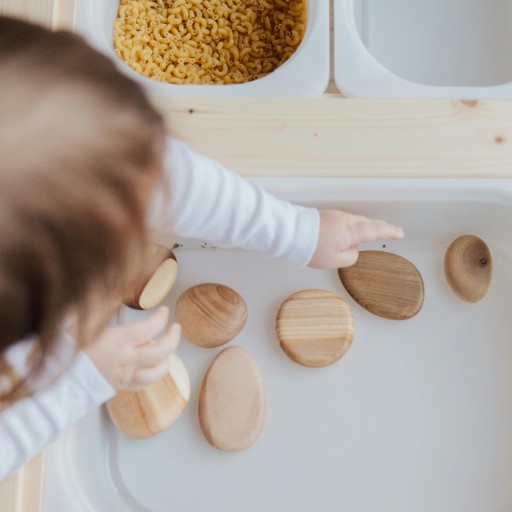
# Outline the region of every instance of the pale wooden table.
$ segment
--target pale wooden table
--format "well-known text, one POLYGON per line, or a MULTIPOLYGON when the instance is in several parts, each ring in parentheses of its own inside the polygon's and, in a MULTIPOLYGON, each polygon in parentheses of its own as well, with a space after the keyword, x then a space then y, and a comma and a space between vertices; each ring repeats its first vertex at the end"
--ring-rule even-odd
MULTIPOLYGON (((153 102, 165 115, 170 134, 188 142, 194 149, 215 158, 243 175, 378 177, 512 177, 512 102, 502 101, 414 100, 364 100, 346 99, 337 92, 332 81, 326 94, 316 99, 171 99, 155 97, 153 102)), ((39 456, 28 464, 16 475, 0 483, 0 501, 2 512, 36 512, 40 509, 43 479, 43 457, 39 456)), ((54 28, 72 28, 74 17, 74 0, 0 0, 0 13, 9 14, 40 22, 54 28)))

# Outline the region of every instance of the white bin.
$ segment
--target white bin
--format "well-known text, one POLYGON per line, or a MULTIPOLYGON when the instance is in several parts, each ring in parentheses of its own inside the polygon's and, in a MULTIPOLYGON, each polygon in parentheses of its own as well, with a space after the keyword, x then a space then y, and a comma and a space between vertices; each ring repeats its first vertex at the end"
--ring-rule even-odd
POLYGON ((337 86, 346 95, 358 97, 409 97, 475 99, 512 99, 512 1, 505 0, 335 0, 335 78, 337 86))
POLYGON ((329 80, 329 0, 308 0, 308 22, 304 39, 295 54, 283 65, 266 77, 244 84, 222 85, 177 85, 158 82, 138 74, 121 61, 114 53, 112 42, 113 24, 116 18, 119 0, 77 0, 76 30, 88 40, 96 48, 114 59, 121 70, 144 85, 149 93, 161 96, 205 96, 228 97, 245 97, 266 96, 270 97, 311 96, 322 94, 326 88, 329 80))
MULTIPOLYGON (((177 352, 191 374, 191 401, 181 417, 166 431, 148 440, 130 440, 117 432, 102 407, 84 418, 47 451, 44 512, 492 512, 512 510, 512 436, 512 358, 510 296, 512 285, 512 241, 509 227, 512 210, 512 180, 375 180, 262 178, 255 181, 276 195, 305 205, 346 210, 388 220, 405 227, 405 240, 375 242, 364 247, 401 254, 417 266, 425 282, 425 303, 419 315, 407 321, 394 321, 372 315, 353 301, 341 285, 336 270, 299 269, 293 265, 250 252, 204 248, 187 243, 176 252, 180 267, 177 283, 165 303, 173 313, 176 299, 191 285, 217 281, 238 290, 250 308, 247 325, 228 346, 239 345, 250 351, 262 367, 268 391, 268 417, 260 440, 248 450, 231 454, 214 449, 202 436, 197 417, 199 390, 203 376, 213 357, 224 348, 204 349, 182 339, 177 352), (327 289, 347 300, 355 316, 355 339, 344 359, 327 368, 305 368, 294 363, 280 350, 275 331, 276 313, 282 301, 292 293, 307 288, 327 289), (443 263, 446 247, 461 234, 473 234, 485 239, 492 252, 495 273, 488 295, 478 304, 465 303, 454 294, 445 279, 443 263)), ((149 312, 126 311, 126 321, 144 318, 149 312)))

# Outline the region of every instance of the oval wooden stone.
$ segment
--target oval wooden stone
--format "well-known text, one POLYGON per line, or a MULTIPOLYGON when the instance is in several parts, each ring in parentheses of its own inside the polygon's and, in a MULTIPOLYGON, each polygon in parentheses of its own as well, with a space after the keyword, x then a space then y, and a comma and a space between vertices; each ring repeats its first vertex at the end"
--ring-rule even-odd
POLYGON ((395 254, 382 251, 360 251, 357 263, 350 267, 338 269, 340 279, 347 291, 354 300, 364 308, 374 314, 388 319, 401 320, 409 319, 418 314, 422 307, 424 300, 424 286, 422 276, 416 267, 408 260, 395 254))
POLYGON ((479 301, 486 295, 491 283, 492 275, 492 258, 490 250, 484 241, 477 237, 472 235, 465 235, 454 240, 447 250, 445 257, 445 274, 447 281, 451 288, 458 297, 466 301, 475 303, 479 301))
POLYGON ((130 438, 146 438, 159 433, 168 428, 181 414, 187 405, 190 394, 190 382, 187 370, 179 357, 174 353, 169 358, 169 373, 162 379, 141 390, 135 391, 120 391, 105 404, 111 419, 119 431, 130 438))
POLYGON ((263 429, 266 417, 267 401, 264 379, 259 365, 250 353, 241 347, 229 347, 220 352, 213 361, 204 378, 199 397, 199 419, 202 430, 207 440, 216 448, 227 451, 237 451, 245 449, 252 445, 259 437, 263 429))
POLYGON ((246 323, 248 313, 245 301, 235 290, 223 285, 212 283, 207 283, 194 286, 185 291, 179 298, 176 305, 176 319, 182 326, 183 334, 194 344, 208 348, 220 346, 230 341, 239 333, 246 323))
POLYGON ((320 290, 303 290, 292 295, 284 301, 278 312, 276 320, 276 332, 281 347, 287 356, 299 364, 310 367, 322 367, 334 363, 343 357, 351 346, 354 334, 354 319, 349 306, 344 300, 328 291, 320 290))
POLYGON ((144 310, 151 309, 157 306, 167 297, 174 285, 178 274, 178 267, 176 258, 174 254, 170 249, 160 245, 153 245, 150 250, 148 265, 146 272, 138 280, 130 297, 125 301, 125 305, 133 309, 144 310))

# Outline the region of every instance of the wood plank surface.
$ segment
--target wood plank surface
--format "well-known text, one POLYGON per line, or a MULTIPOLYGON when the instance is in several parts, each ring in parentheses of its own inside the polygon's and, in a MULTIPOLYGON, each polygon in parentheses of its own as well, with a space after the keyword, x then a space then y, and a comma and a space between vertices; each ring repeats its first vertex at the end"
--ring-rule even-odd
POLYGON ((36 512, 40 511, 42 506, 43 486, 44 479, 42 477, 44 469, 44 452, 34 458, 15 474, 0 482, 0 510, 3 512, 36 512))
POLYGON ((56 29, 72 29, 74 24, 76 5, 75 0, 0 0, 0 15, 6 15, 23 19, 41 24, 56 29))
POLYGON ((512 177, 512 101, 412 100, 347 99, 337 95, 326 95, 316 99, 183 99, 155 98, 155 103, 165 116, 171 134, 189 143, 194 149, 219 160, 227 166, 245 175, 382 177, 512 177))
POLYGON ((26 20, 40 23, 49 26, 53 25, 54 7, 57 0, 0 0, 0 14, 21 18, 26 20))

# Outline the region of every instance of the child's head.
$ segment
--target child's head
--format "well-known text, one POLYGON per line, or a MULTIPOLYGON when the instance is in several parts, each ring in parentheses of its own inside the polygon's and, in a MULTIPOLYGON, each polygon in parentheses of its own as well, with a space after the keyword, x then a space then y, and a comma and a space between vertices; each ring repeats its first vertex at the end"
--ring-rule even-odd
POLYGON ((36 334, 44 352, 50 348, 65 315, 73 308, 82 311, 98 291, 122 290, 128 283, 128 257, 139 254, 145 245, 145 211, 150 194, 159 176, 162 157, 164 132, 162 119, 150 105, 141 87, 117 71, 111 61, 88 46, 77 36, 67 32, 54 32, 23 22, 0 17, 0 352, 24 337, 36 334))

